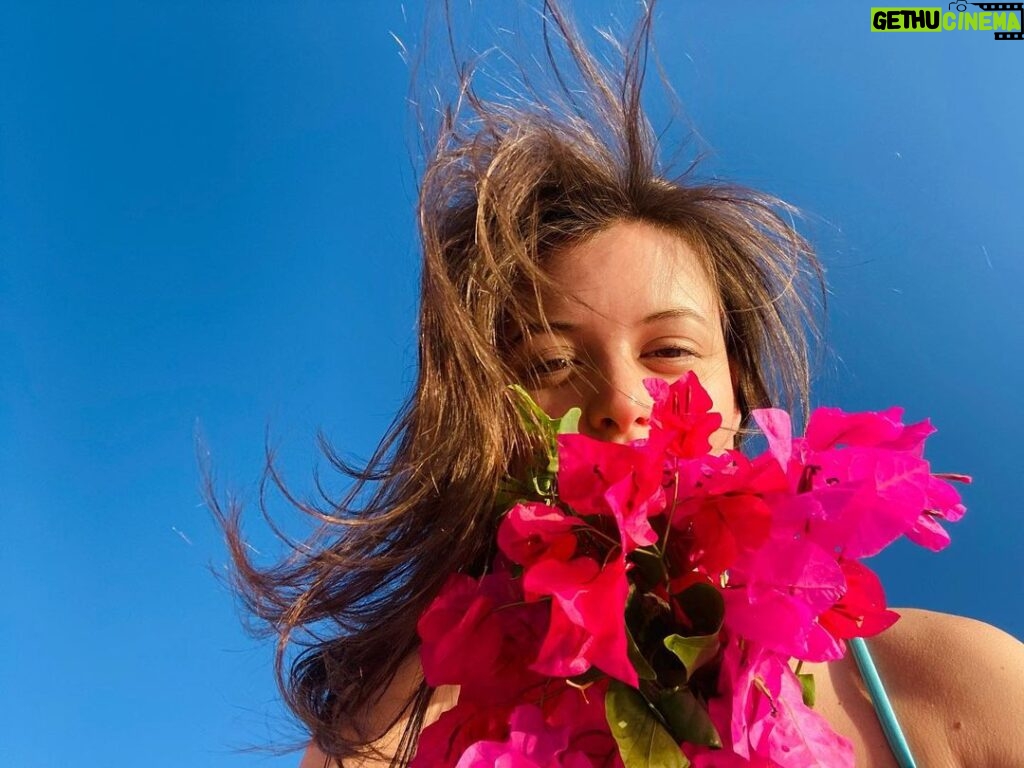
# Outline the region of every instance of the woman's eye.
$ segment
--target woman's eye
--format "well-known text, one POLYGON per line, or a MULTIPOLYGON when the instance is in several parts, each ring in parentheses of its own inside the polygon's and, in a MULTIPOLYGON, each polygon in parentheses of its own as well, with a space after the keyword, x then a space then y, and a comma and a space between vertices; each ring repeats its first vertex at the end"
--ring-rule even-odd
POLYGON ((694 353, 684 347, 671 346, 656 349, 644 355, 644 356, 668 359, 681 359, 693 357, 694 353))
POLYGON ((565 357, 552 357, 540 361, 531 366, 530 372, 536 375, 540 376, 556 374, 573 366, 575 362, 573 359, 565 357))

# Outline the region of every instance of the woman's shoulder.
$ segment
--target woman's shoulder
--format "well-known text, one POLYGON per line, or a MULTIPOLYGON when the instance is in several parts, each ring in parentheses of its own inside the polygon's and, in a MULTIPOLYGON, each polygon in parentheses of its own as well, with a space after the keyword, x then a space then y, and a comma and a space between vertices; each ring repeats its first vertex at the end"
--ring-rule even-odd
MULTIPOLYGON (((391 756, 398 750, 403 735, 410 721, 411 713, 407 705, 421 683, 423 676, 418 653, 412 653, 402 662, 390 684, 377 696, 372 706, 367 710, 364 721, 360 724, 362 732, 371 734, 372 741, 369 745, 374 754, 359 758, 346 758, 343 768, 385 768, 390 765, 391 756)), ((423 717, 423 727, 433 722, 456 703, 458 688, 451 686, 442 686, 434 691, 423 717)), ((339 768, 338 763, 329 759, 314 745, 309 745, 298 768, 339 768)))
MULTIPOLYGON (((918 609, 899 609, 902 618, 893 627, 868 641, 868 646, 912 747, 929 750, 938 745, 958 765, 983 766, 1024 766, 1024 748, 1016 724, 1024 722, 1024 645, 1010 635, 991 625, 970 618, 918 609)), ((921 764, 933 764, 923 759, 921 764)))
MULTIPOLYGON (((1024 646, 1008 634, 988 624, 964 617, 916 609, 897 609, 903 618, 892 627, 866 643, 900 724, 918 765, 1009 767, 1024 765, 1024 747, 1017 735, 1016 723, 1024 722, 1024 646)), ((897 766, 858 668, 849 652, 844 659, 826 664, 803 665, 805 671, 814 672, 818 696, 815 707, 840 734, 853 741, 858 766, 882 768, 897 766)))
POLYGON ((1024 645, 1005 631, 984 622, 967 617, 918 609, 897 609, 902 618, 893 627, 868 641, 869 646, 878 663, 885 664, 891 673, 888 677, 892 682, 922 691, 926 689, 946 695, 956 702, 971 703, 978 707, 988 702, 1002 702, 999 706, 1021 703, 1021 682, 1024 677, 1024 645))

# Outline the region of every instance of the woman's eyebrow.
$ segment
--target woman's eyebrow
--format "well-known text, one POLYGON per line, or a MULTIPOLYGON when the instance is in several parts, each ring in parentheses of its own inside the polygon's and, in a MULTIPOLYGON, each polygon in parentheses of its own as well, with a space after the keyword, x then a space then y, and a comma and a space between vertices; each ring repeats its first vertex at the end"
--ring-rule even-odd
MULTIPOLYGON (((646 316, 640 321, 639 325, 648 325, 667 319, 689 319, 694 320, 704 325, 708 325, 707 319, 697 310, 687 307, 677 307, 656 312, 646 316)), ((571 333, 579 329, 579 325, 565 321, 549 321, 547 329, 536 323, 531 323, 526 327, 530 335, 541 335, 549 329, 555 332, 571 333)), ((510 344, 518 344, 523 338, 522 334, 517 334, 510 340, 510 344)))
POLYGON ((695 320, 707 326, 708 320, 701 313, 694 309, 687 307, 678 307, 653 313, 647 316, 641 321, 640 325, 648 325, 666 319, 674 319, 678 318, 695 320))
POLYGON ((576 330, 578 326, 568 322, 560 321, 550 322, 549 320, 547 329, 539 323, 530 322, 526 327, 527 333, 517 332, 509 339, 508 344, 511 346, 515 346, 523 342, 526 336, 532 337, 542 335, 548 331, 569 333, 576 330))
MULTIPOLYGON (((548 324, 549 329, 553 331, 566 332, 577 331, 578 325, 565 321, 549 321, 548 324)), ((530 328, 531 333, 539 334, 545 332, 545 328, 539 324, 537 325, 531 325, 530 328)))

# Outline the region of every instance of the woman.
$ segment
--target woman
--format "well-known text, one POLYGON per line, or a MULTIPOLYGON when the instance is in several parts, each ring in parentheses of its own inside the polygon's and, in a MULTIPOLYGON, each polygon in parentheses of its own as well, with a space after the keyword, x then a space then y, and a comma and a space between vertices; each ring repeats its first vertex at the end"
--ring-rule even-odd
MULTIPOLYGON (((530 456, 533 441, 519 424, 506 384, 520 380, 548 412, 557 416, 572 406, 582 407, 581 431, 605 440, 626 441, 645 435, 650 404, 641 380, 654 375, 671 381, 690 369, 697 373, 724 419, 713 446, 721 451, 742 441, 750 409, 772 404, 806 410, 808 382, 807 336, 813 331, 811 289, 820 287, 821 269, 806 243, 783 218, 784 203, 750 190, 666 178, 656 161, 656 140, 641 111, 640 98, 652 11, 647 11, 623 57, 621 76, 603 73, 556 6, 548 6, 545 18, 564 43, 577 77, 548 59, 561 90, 543 99, 535 91, 525 103, 492 103, 475 96, 466 73, 462 100, 443 125, 421 185, 419 215, 423 252, 419 376, 414 394, 364 472, 337 464, 359 480, 348 496, 322 515, 322 535, 278 568, 260 572, 249 562, 234 516, 224 520, 236 563, 239 587, 249 607, 279 635, 278 674, 287 702, 309 728, 313 739, 302 766, 405 764, 414 752, 417 732, 456 700, 457 690, 426 688, 417 662, 415 622, 452 570, 480 574, 489 560, 496 524, 492 503, 500 480, 530 456), (306 646, 284 681, 283 654, 291 642, 306 646)), ((899 721, 919 765, 1020 765, 1024 760, 1009 723, 1024 722, 1024 654, 1019 643, 999 631, 968 619, 905 610, 904 619, 869 644, 899 721), (1002 680, 990 690, 979 682, 1002 680)), ((851 740, 863 766, 897 765, 851 659, 816 668, 818 707, 838 732, 851 740)))

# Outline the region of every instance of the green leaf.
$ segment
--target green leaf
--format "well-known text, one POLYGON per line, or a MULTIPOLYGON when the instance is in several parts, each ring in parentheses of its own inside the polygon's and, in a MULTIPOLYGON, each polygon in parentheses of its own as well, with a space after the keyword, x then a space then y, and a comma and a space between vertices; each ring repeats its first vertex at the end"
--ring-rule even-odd
POLYGON ((657 680, 657 674, 642 654, 636 641, 628 625, 626 626, 627 645, 627 653, 629 659, 641 680, 657 680))
POLYGON ((690 764, 671 735, 663 726, 648 702, 640 692, 627 685, 612 679, 605 697, 606 715, 611 732, 617 743, 625 768, 687 768, 690 764))
POLYGON ((552 418, 537 404, 523 387, 517 384, 513 384, 508 386, 516 396, 515 402, 521 418, 525 426, 530 429, 539 429, 542 437, 554 437, 560 434, 578 433, 578 423, 581 416, 581 409, 577 407, 571 408, 560 418, 552 418))
POLYGON ((809 707, 813 707, 815 703, 815 682, 813 673, 798 673, 797 676, 801 685, 803 700, 804 704, 809 707))
POLYGON ((685 742, 717 748, 722 748, 721 739, 705 708, 688 688, 676 688, 662 692, 657 701, 657 707, 665 721, 673 738, 678 742, 685 742))
POLYGON ((714 635, 720 630, 724 616, 724 600, 719 590, 709 584, 699 583, 690 586, 676 596, 676 600, 691 622, 694 633, 700 635, 714 635))
POLYGON ((557 434, 577 434, 579 431, 579 421, 582 413, 580 407, 573 407, 566 412, 561 418, 552 421, 557 425, 557 434))
POLYGON ((543 482, 546 475, 548 480, 558 472, 558 461, 557 438, 558 434, 569 434, 578 432, 578 424, 581 414, 580 408, 576 407, 569 409, 561 418, 553 419, 537 404, 523 387, 517 384, 513 384, 508 387, 515 395, 515 404, 521 420, 526 429, 537 435, 544 441, 546 457, 548 461, 546 468, 535 480, 535 485, 542 494, 550 490, 549 482, 543 482))
POLYGON ((663 641, 666 648, 674 654, 682 663, 686 670, 688 680, 696 670, 715 657, 720 647, 717 633, 710 635, 703 635, 688 637, 672 634, 665 637, 663 641))

